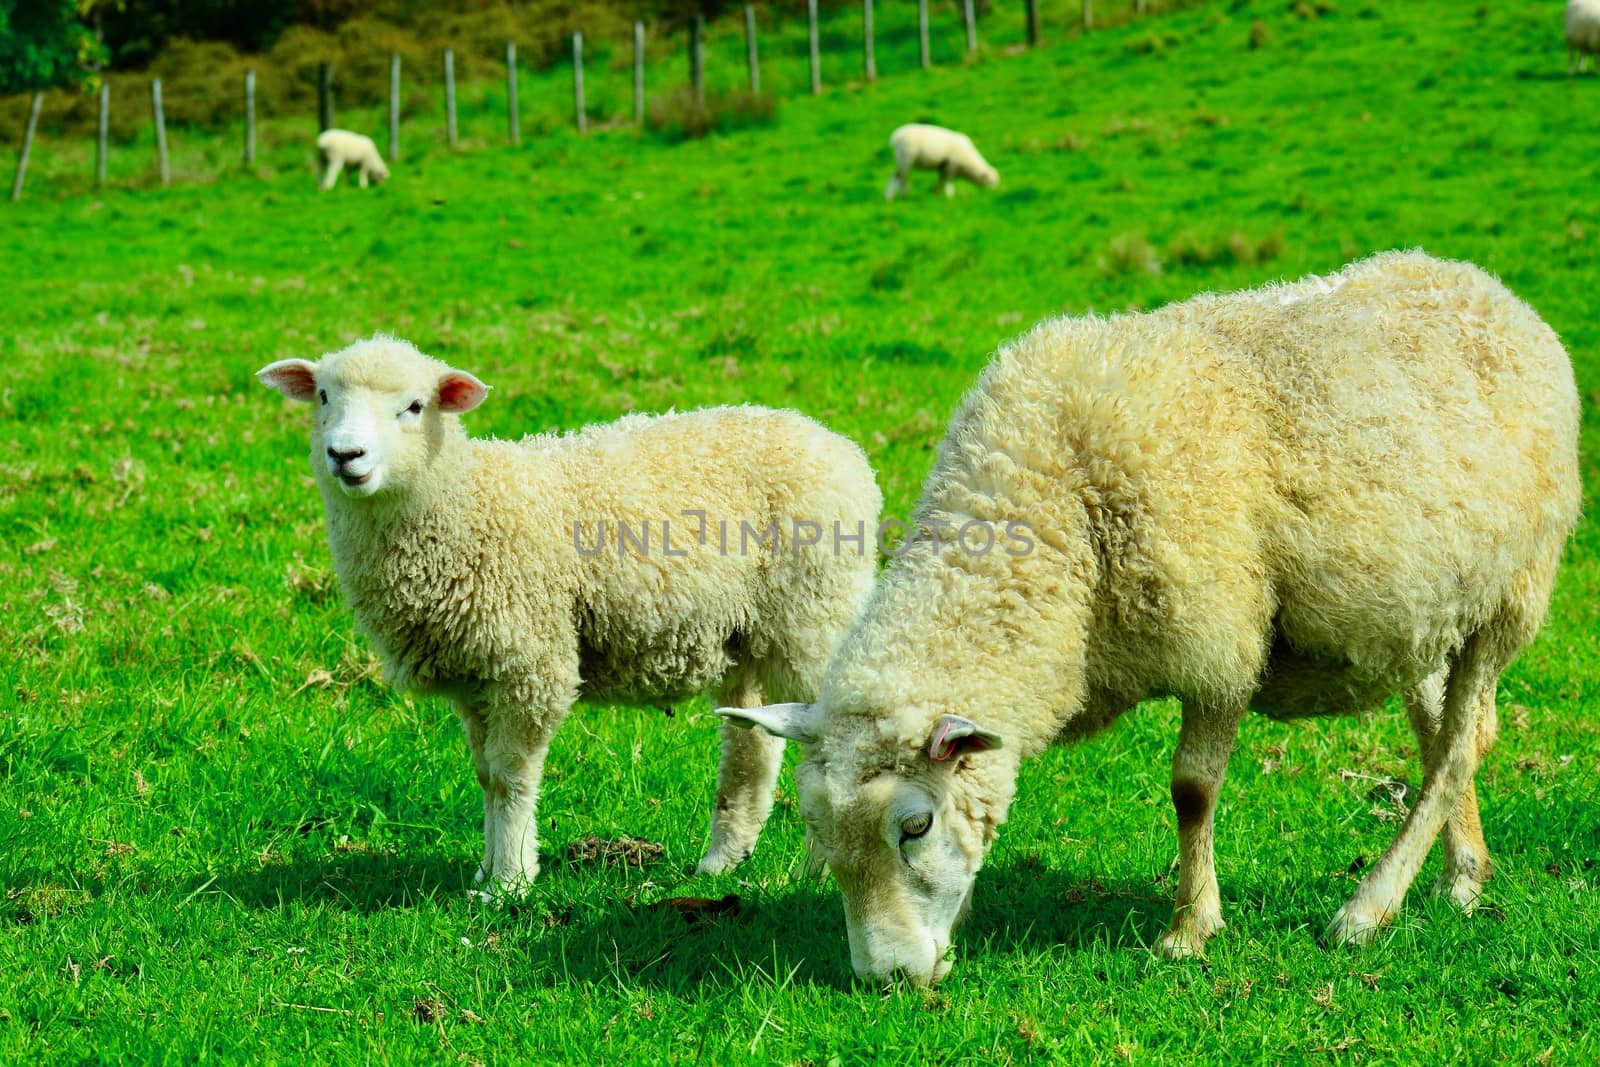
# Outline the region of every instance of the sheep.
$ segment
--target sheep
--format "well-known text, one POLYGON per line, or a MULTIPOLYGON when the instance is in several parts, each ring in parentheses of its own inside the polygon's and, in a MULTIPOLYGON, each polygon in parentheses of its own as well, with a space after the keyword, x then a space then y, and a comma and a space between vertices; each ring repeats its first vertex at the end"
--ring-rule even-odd
POLYGON ((1586 57, 1600 53, 1600 0, 1568 0, 1564 13, 1564 33, 1569 51, 1569 77, 1579 73, 1586 61, 1586 57))
POLYGON ((719 712, 808 746, 796 777, 809 841, 842 889, 853 967, 864 977, 939 981, 954 926, 967 911, 976 873, 1011 805, 1021 760, 1103 729, 1145 696, 1175 694, 1183 706, 1170 786, 1180 841, 1176 909, 1156 951, 1167 957, 1197 956, 1223 923, 1212 852, 1213 809, 1239 722, 1249 706, 1274 718, 1358 713, 1402 692, 1427 774, 1402 830, 1325 931, 1331 943, 1363 943, 1392 917, 1442 826, 1445 858, 1437 890, 1470 912, 1491 869, 1471 778, 1496 734, 1496 678, 1541 627, 1562 549, 1579 513, 1578 406, 1571 363, 1555 333, 1500 283, 1476 267, 1413 253, 1381 253, 1329 277, 1233 295, 1205 295, 1148 314, 1050 319, 999 352, 954 418, 916 509, 911 544, 891 565, 829 664, 817 702, 719 712), (1001 551, 947 535, 972 523, 1021 527, 1001 551))
MULTIPOLYGON (((546 434, 514 442, 467 437, 458 418, 483 402, 488 387, 471 374, 430 358, 403 340, 379 335, 312 361, 285 358, 258 371, 259 380, 292 400, 315 405, 310 457, 324 504, 331 554, 342 592, 397 690, 448 697, 462 722, 484 801, 484 856, 477 875, 479 899, 523 895, 538 872, 535 807, 548 745, 575 701, 658 703, 709 690, 720 700, 758 706, 769 692, 812 699, 830 651, 870 589, 877 561, 871 537, 882 501, 872 471, 857 445, 794 412, 740 406, 625 418, 562 436, 546 434)), ((783 744, 723 724, 716 802, 701 872, 726 872, 750 854, 769 812, 783 744)))
POLYGON ((327 165, 320 186, 323 191, 333 189, 346 165, 358 167, 360 187, 367 188, 370 179, 379 182, 388 180, 389 172, 372 138, 343 129, 327 129, 318 136, 316 144, 327 165))
POLYGON ((949 197, 954 195, 953 179, 959 177, 983 187, 993 188, 999 184, 999 173, 986 162, 967 135, 941 127, 927 124, 907 124, 894 129, 889 142, 895 156, 896 169, 884 193, 888 202, 907 190, 910 171, 914 168, 939 170, 940 176, 938 187, 949 197))

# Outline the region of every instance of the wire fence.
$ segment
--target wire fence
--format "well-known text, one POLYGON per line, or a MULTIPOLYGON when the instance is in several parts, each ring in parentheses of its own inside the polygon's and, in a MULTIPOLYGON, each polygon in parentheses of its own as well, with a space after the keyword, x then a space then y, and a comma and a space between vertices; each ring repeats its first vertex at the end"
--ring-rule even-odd
MULTIPOLYGON (((399 52, 389 53, 386 100, 349 109, 359 120, 348 125, 373 132, 392 163, 416 151, 403 127, 432 118, 422 151, 439 144, 435 99, 442 101, 443 147, 453 150, 484 145, 488 137, 462 138, 462 88, 469 88, 471 117, 480 125, 494 113, 504 122, 504 144, 522 145, 525 134, 548 136, 562 126, 583 137, 595 127, 649 126, 653 105, 672 98, 679 109, 706 109, 709 94, 719 99, 823 94, 837 86, 873 83, 882 72, 885 44, 904 74, 1013 54, 1042 44, 1040 0, 1026 0, 1004 9, 973 0, 943 0, 935 11, 928 0, 915 0, 915 24, 910 24, 910 3, 860 0, 822 16, 816 0, 807 0, 803 39, 796 23, 766 13, 766 38, 754 4, 712 27, 696 16, 680 31, 655 34, 642 22, 634 23, 630 40, 587 42, 582 32, 572 33, 568 58, 536 72, 519 63, 516 41, 505 42, 502 81, 479 78, 469 87, 457 86, 457 51, 448 46, 438 50, 436 72, 407 68, 399 52), (531 116, 520 106, 529 85, 542 91, 531 116), (551 83, 570 78, 570 94, 563 109, 551 83), (430 100, 408 92, 407 79, 417 84, 430 100), (604 79, 600 93, 592 92, 595 73, 604 79), (796 60, 803 58, 805 75, 796 79, 796 60), (719 55, 708 68, 708 49, 719 55)), ((121 138, 114 138, 111 84, 102 82, 95 96, 92 186, 170 184, 176 180, 207 180, 229 171, 260 174, 258 151, 266 121, 305 121, 306 111, 295 108, 269 116, 261 114, 257 71, 247 67, 238 85, 237 154, 228 163, 227 132, 204 134, 202 158, 174 174, 162 78, 149 79, 147 103, 137 105, 146 117, 121 138)), ((1182 6, 1184 0, 1068 0, 1054 11, 1056 32, 1072 36, 1182 6)), ((32 94, 18 141, 11 200, 22 197, 47 95, 32 94)), ((323 62, 316 67, 316 131, 338 127, 339 72, 335 63, 323 62)), ((86 183, 65 169, 83 157, 82 141, 58 135, 51 147, 66 156, 49 176, 65 191, 77 191, 86 183)), ((310 144, 302 126, 273 134, 271 144, 310 144)), ((1129 43, 1138 51, 1160 50, 1164 38, 1156 33, 1129 43)), ((482 74, 482 57, 473 57, 473 67, 482 74)))

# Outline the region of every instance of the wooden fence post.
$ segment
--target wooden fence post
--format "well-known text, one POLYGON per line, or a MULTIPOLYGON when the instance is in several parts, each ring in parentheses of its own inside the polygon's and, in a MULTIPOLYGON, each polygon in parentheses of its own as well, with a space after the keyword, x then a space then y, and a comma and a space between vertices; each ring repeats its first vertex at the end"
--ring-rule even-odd
POLYGON ((1026 0, 1026 10, 1027 42, 1029 47, 1036 47, 1039 42, 1039 33, 1037 0, 1026 0))
POLYGON ((704 103, 704 21, 701 15, 697 14, 692 17, 690 28, 690 62, 691 84, 695 102, 702 107, 704 103))
POLYGON ((107 156, 107 142, 109 115, 109 83, 102 81, 99 96, 97 131, 96 172, 96 187, 104 187, 106 180, 107 156))
POLYGON ((864 75, 867 81, 875 81, 877 76, 874 49, 874 35, 873 0, 863 0, 863 51, 864 75))
POLYGON ((931 57, 928 0, 918 0, 919 34, 919 47, 921 66, 925 69, 931 68, 931 57))
POLYGON ((161 181, 164 186, 170 184, 170 170, 162 100, 161 81, 158 77, 151 82, 152 103, 157 143, 158 162, 161 181))
POLYGON ((389 154, 391 161, 399 159, 401 150, 400 139, 401 73, 401 60, 398 52, 391 52, 389 98, 389 154))
POLYGON ((964 0, 963 9, 968 53, 975 53, 978 47, 975 6, 974 0, 964 0))
POLYGON ((244 85, 245 105, 245 139, 243 161, 246 166, 254 166, 256 157, 255 104, 255 72, 253 68, 248 68, 245 73, 244 85))
POLYGON ((318 96, 318 112, 319 134, 333 127, 334 123, 333 106, 332 63, 324 62, 319 65, 318 96))
POLYGON ((752 93, 760 94, 760 75, 754 6, 746 3, 744 11, 745 17, 745 30, 747 49, 747 61, 750 89, 752 93))
POLYGON ((458 138, 453 50, 447 47, 444 51, 444 68, 446 101, 447 141, 450 148, 457 148, 458 138))
POLYGON ((34 95, 31 105, 29 115, 21 145, 18 163, 10 199, 14 202, 19 200, 22 193, 28 161, 39 115, 42 107, 43 91, 38 91, 34 95))
POLYGON ((1146 0, 1135 0, 1135 14, 1142 17, 1146 12, 1146 0))
POLYGON ((584 95, 582 46, 583 40, 581 32, 573 32, 573 69, 576 127, 579 135, 587 133, 587 119, 584 95))
POLYGON ((508 101, 508 130, 510 143, 514 146, 520 145, 520 126, 518 110, 518 73, 515 41, 508 41, 506 48, 507 83, 508 101))
POLYGON ((642 21, 636 21, 634 25, 634 110, 636 123, 642 127, 645 122, 646 103, 645 98, 644 67, 645 28, 642 21))
POLYGON ((1085 31, 1092 29, 1093 22, 1092 11, 1092 0, 1082 0, 1082 24, 1085 31))
POLYGON ((809 42, 809 51, 811 90, 814 95, 821 93, 821 86, 818 15, 818 0, 808 0, 809 42))

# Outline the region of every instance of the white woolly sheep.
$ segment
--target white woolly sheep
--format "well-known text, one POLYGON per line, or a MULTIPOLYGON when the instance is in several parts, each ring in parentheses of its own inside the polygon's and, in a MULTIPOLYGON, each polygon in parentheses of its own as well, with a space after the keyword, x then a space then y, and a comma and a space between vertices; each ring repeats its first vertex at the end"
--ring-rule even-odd
POLYGON ((334 188, 345 166, 358 167, 360 187, 366 188, 371 180, 381 182, 388 179, 389 172, 372 138, 343 129, 328 129, 318 136, 316 143, 327 165, 319 188, 325 191, 334 188))
POLYGON ((1569 75, 1577 75, 1589 57, 1600 53, 1600 0, 1568 0, 1564 13, 1564 34, 1569 51, 1569 75))
POLYGON ((1490 870, 1471 779, 1496 734, 1496 678, 1541 626, 1562 548, 1579 514, 1578 405, 1571 364, 1557 336, 1522 302, 1476 266, 1388 252, 1329 277, 1239 294, 1202 296, 1152 313, 1048 320, 998 353, 954 419, 917 508, 912 545, 891 566, 832 660, 816 703, 722 712, 810 746, 797 776, 809 839, 843 891, 852 960, 860 975, 936 982, 978 870, 1013 798, 1020 761, 1106 727, 1143 697, 1166 693, 1183 701, 1171 788, 1180 846, 1176 910, 1157 950, 1167 956, 1196 955, 1223 924, 1212 850, 1213 809, 1239 721, 1249 706, 1277 719, 1363 712, 1402 692, 1426 770, 1418 800, 1395 840, 1327 927, 1331 942, 1363 942, 1393 916, 1442 826, 1446 861, 1437 890, 1470 911, 1490 870), (984 554, 948 534, 973 522, 1025 531, 984 554))
POLYGON ((958 177, 984 187, 996 187, 1000 181, 997 171, 987 163, 967 135, 941 127, 927 124, 907 124, 894 130, 889 142, 895 156, 896 170, 885 191, 886 200, 890 201, 907 190, 911 169, 931 169, 940 171, 938 187, 949 197, 954 195, 953 179, 958 177))
MULTIPOLYGON (((462 720, 484 799, 485 852, 478 879, 505 893, 521 893, 538 872, 535 808, 548 744, 575 701, 655 703, 709 690, 719 698, 754 706, 773 693, 813 698, 829 653, 870 589, 875 563, 873 533, 881 501, 871 470, 858 446, 797 413, 734 406, 652 417, 636 415, 562 436, 547 434, 515 442, 467 438, 457 417, 483 401, 487 386, 396 339, 377 336, 312 362, 287 358, 257 372, 263 383, 315 408, 311 460, 325 506, 332 557, 343 593, 398 689, 449 697, 462 720)), ((726 871, 750 854, 771 807, 782 744, 724 723, 715 812, 701 871, 726 871)))

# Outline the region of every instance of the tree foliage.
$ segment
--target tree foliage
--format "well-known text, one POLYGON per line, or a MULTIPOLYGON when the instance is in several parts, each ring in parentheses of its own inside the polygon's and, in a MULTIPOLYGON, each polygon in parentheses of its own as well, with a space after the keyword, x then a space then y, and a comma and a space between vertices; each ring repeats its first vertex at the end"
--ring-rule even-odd
POLYGON ((78 0, 0 0, 0 94, 70 85, 83 80, 102 58, 103 49, 84 21, 78 0))

